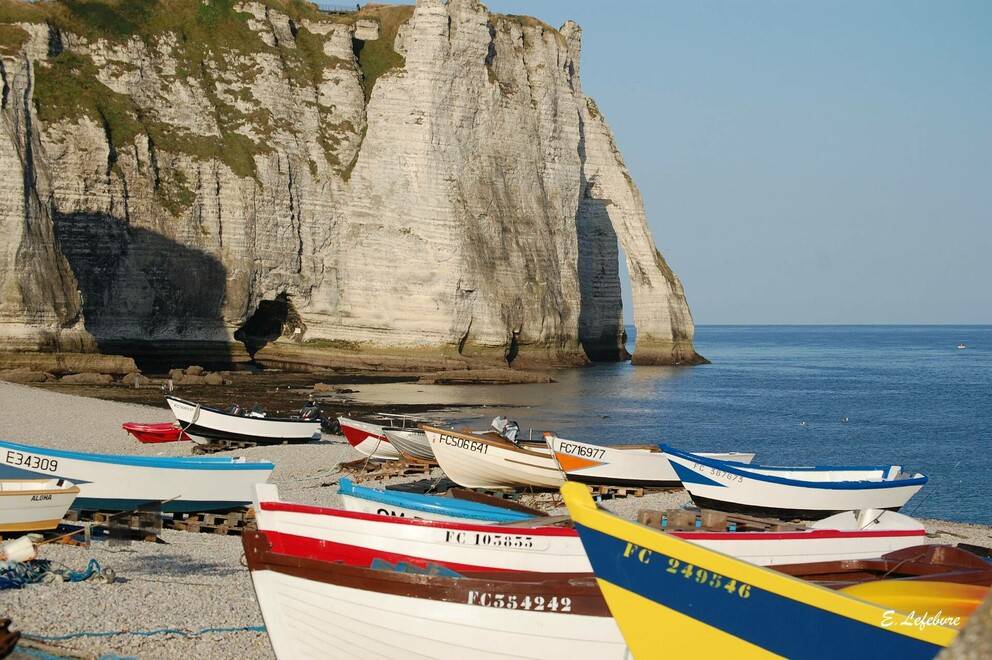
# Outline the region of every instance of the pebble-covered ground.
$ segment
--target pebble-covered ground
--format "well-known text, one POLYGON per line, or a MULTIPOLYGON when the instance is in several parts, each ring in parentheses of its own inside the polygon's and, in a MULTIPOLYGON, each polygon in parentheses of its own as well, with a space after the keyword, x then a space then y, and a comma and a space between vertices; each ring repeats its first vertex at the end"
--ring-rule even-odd
MULTIPOLYGON (((41 557, 52 560, 56 567, 83 570, 91 557, 117 574, 114 582, 51 583, 0 592, 0 615, 14 619, 14 627, 28 636, 52 638, 65 635, 118 632, 123 634, 48 641, 89 658, 108 655, 156 658, 260 658, 273 656, 265 633, 233 630, 189 636, 174 634, 141 635, 136 633, 166 628, 194 633, 205 628, 249 628, 263 625, 246 568, 241 563, 240 538, 164 530, 161 536, 166 544, 136 543, 116 546, 105 540, 95 540, 90 548, 50 545, 41 547, 41 557)), ((120 430, 124 421, 172 421, 166 409, 80 397, 0 382, 0 439, 91 452, 176 455, 189 453, 189 443, 142 445, 120 430)), ((272 476, 284 500, 335 506, 339 463, 362 457, 339 437, 325 437, 324 442, 305 445, 257 448, 230 453, 272 460, 277 466, 272 476)), ((941 542, 992 546, 992 527, 927 519, 926 527, 941 542)), ((689 502, 683 490, 608 501, 603 506, 625 517, 635 518, 639 510, 673 508, 689 502)), ((552 508, 557 501, 547 493, 528 502, 552 508)), ((432 479, 443 475, 435 469, 432 479)))

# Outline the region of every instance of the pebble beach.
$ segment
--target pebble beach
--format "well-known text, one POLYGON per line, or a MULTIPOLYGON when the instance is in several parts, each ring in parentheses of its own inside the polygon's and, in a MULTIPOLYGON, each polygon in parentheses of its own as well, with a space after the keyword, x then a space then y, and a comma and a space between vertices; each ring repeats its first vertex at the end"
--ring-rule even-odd
MULTIPOLYGON (((47 583, 0 592, 0 616, 9 616, 24 635, 58 647, 62 655, 73 657, 132 656, 159 658, 201 657, 220 658, 267 658, 272 656, 246 567, 242 566, 240 537, 162 530, 162 544, 137 542, 117 546, 105 539, 95 539, 90 547, 44 545, 38 554, 58 568, 84 569, 91 558, 117 573, 114 582, 47 583)), ((0 382, 4 414, 0 419, 0 439, 78 451, 154 455, 186 455, 191 450, 188 443, 141 445, 120 428, 123 421, 173 421, 167 408, 99 400, 0 382)), ((327 435, 318 443, 237 450, 229 454, 270 459, 276 466, 271 478, 286 501, 335 506, 339 464, 362 457, 340 437, 327 435)), ((992 527, 966 523, 924 520, 935 542, 954 544, 961 542, 992 547, 992 527)), ((676 507, 689 502, 683 490, 607 501, 603 506, 633 519, 639 510, 676 507)), ((371 483, 376 487, 401 480, 371 483)), ((431 478, 442 477, 436 469, 431 478)))

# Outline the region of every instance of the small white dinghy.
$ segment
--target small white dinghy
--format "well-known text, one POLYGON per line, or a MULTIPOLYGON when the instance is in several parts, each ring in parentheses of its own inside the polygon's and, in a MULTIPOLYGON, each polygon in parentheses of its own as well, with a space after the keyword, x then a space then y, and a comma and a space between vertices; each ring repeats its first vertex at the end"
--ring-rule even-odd
POLYGON ((384 425, 343 417, 338 418, 341 430, 347 441, 359 452, 376 460, 398 460, 402 458, 401 454, 390 442, 384 434, 384 425))
POLYGON ((305 406, 297 416, 283 418, 269 417, 256 411, 244 411, 236 406, 226 411, 167 395, 166 400, 183 431, 197 444, 206 444, 212 442, 245 442, 259 445, 304 443, 321 439, 319 409, 314 406, 305 406))
MULTIPOLYGON (((545 433, 544 438, 568 480, 591 484, 651 488, 679 487, 682 483, 658 445, 598 445, 562 438, 552 433, 545 433)), ((749 463, 754 459, 755 453, 725 452, 721 453, 704 453, 699 455, 721 460, 749 463)))
POLYGON ((417 428, 396 428, 384 427, 383 432, 387 440, 404 456, 417 461, 435 462, 435 457, 425 432, 417 428))
POLYGON ((565 478, 547 445, 542 444, 513 443, 494 432, 474 433, 421 425, 426 434, 439 466, 451 480, 466 488, 510 489, 522 486, 557 488, 564 484, 565 478))
POLYGON ((897 465, 866 466, 774 467, 721 461, 662 445, 662 449, 697 506, 721 511, 790 519, 816 520, 845 511, 871 509, 899 510, 927 481, 927 477, 919 473, 907 474, 897 465))
POLYGON ((64 517, 80 490, 76 485, 61 479, 24 479, 22 480, 0 480, 0 533, 54 530, 64 517))

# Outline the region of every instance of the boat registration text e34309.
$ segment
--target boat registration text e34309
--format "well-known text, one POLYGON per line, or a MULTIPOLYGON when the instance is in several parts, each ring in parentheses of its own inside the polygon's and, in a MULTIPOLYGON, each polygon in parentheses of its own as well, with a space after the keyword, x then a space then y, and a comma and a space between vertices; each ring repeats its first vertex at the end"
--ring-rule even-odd
POLYGON ((42 457, 11 450, 7 450, 5 458, 5 462, 10 465, 54 472, 58 470, 58 460, 46 457, 42 457))

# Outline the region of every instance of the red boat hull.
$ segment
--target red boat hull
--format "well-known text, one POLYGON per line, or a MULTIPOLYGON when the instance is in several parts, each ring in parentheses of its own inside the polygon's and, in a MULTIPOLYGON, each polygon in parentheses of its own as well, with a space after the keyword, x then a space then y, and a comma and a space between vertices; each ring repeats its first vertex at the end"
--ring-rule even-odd
POLYGON ((191 438, 172 423, 166 422, 164 423, 147 424, 137 423, 123 423, 122 428, 133 436, 142 443, 159 443, 181 441, 187 441, 191 438))

